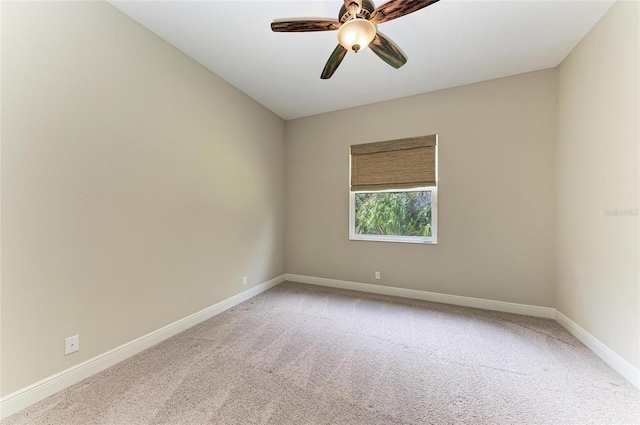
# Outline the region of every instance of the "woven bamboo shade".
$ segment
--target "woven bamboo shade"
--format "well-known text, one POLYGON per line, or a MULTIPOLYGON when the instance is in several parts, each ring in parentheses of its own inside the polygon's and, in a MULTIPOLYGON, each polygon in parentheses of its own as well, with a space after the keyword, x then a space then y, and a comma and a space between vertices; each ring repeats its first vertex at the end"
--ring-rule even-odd
POLYGON ((436 186, 436 151, 437 135, 412 138, 363 144, 351 146, 351 191, 369 191, 436 186))

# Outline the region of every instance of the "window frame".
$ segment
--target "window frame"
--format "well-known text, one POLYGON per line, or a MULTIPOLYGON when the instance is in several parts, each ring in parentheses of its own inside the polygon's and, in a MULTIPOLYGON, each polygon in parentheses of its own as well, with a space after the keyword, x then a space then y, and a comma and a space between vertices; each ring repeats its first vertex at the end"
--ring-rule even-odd
POLYGON ((435 186, 423 187, 407 189, 396 189, 373 191, 350 191, 349 198, 349 240, 366 241, 404 243, 429 244, 433 245, 437 244, 437 185, 435 186), (355 193, 373 193, 396 192, 417 192, 420 191, 431 191, 431 213, 432 237, 412 236, 388 235, 369 235, 357 234, 355 230, 355 193))

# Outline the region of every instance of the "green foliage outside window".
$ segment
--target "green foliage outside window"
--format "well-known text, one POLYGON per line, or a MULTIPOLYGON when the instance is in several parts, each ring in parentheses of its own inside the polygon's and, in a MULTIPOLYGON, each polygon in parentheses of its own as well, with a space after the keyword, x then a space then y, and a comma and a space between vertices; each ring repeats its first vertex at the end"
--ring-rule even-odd
POLYGON ((428 237, 432 236, 432 224, 431 191, 414 191, 412 192, 391 192, 355 193, 355 225, 357 234, 372 235, 387 235, 428 237))

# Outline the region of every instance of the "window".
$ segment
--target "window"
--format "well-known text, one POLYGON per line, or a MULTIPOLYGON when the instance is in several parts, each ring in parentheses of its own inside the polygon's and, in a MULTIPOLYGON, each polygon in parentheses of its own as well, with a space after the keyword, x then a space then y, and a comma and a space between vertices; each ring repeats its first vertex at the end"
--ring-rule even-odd
POLYGON ((420 243, 437 243, 437 160, 437 135, 357 145, 351 146, 350 199, 350 239, 355 240, 420 243))

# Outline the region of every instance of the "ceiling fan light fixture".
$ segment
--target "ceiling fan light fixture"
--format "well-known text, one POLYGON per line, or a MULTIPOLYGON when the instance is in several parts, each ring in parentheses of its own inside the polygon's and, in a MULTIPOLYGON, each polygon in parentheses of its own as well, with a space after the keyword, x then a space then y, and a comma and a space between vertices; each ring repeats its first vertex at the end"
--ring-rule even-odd
POLYGON ((376 29, 374 24, 365 19, 352 19, 341 26, 337 35, 338 41, 346 50, 357 52, 366 48, 376 35, 376 29))

